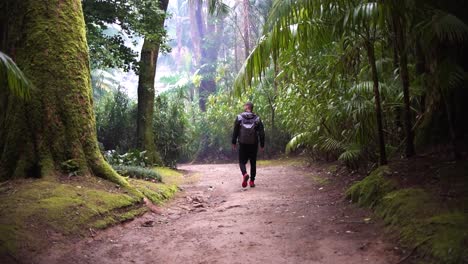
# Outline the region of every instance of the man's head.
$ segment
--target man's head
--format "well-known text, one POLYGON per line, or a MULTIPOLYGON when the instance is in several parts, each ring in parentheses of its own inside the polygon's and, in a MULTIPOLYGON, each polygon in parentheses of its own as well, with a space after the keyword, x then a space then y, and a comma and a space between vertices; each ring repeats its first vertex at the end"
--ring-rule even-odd
POLYGON ((252 112, 254 107, 253 103, 252 102, 248 102, 244 104, 244 111, 248 112, 252 112))

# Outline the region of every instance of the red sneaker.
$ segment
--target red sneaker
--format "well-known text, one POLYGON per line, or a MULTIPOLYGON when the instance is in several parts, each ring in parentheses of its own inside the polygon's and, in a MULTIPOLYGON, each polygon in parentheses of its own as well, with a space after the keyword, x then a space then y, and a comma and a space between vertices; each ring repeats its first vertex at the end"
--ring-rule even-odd
POLYGON ((249 183, 250 187, 253 188, 255 187, 255 184, 253 180, 252 179, 249 183))
POLYGON ((245 188, 247 187, 247 183, 249 179, 249 175, 247 173, 243 175, 243 178, 242 187, 245 188))

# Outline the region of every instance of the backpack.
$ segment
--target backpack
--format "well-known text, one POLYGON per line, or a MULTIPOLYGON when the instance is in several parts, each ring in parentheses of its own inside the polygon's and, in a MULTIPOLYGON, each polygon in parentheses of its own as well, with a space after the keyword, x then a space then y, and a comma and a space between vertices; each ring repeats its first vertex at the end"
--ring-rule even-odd
POLYGON ((256 127, 259 121, 259 117, 257 115, 253 118, 247 119, 240 115, 239 117, 240 121, 240 122, 239 143, 244 144, 256 144, 257 142, 257 136, 256 127))

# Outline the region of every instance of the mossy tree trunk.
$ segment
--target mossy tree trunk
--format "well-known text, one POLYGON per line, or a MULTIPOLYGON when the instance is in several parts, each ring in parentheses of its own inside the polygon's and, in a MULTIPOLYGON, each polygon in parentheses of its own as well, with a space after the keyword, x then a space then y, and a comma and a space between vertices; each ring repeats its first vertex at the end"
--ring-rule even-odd
POLYGON ((116 173, 104 159, 100 152, 97 141, 90 77, 89 60, 81 0, 25 0, 15 5, 15 10, 7 10, 16 14, 15 24, 10 25, 7 43, 6 52, 13 56, 19 66, 34 85, 30 100, 24 101, 8 94, 3 94, 1 100, 6 102, 4 106, 6 110, 0 114, 0 176, 4 179, 29 176, 40 177, 55 175, 66 161, 82 174, 90 173, 112 181, 124 186, 128 186, 127 181, 116 173))
MULTIPOLYGON (((137 126, 137 145, 140 150, 145 150, 150 163, 155 164, 162 163, 162 160, 156 148, 154 140, 155 139, 153 127, 154 106, 155 94, 155 85, 156 69, 160 47, 161 39, 153 39, 145 38, 141 53, 141 54, 138 89, 138 103, 137 126)), ((160 10, 167 11, 169 0, 159 0, 160 10)), ((164 28, 164 20, 162 19, 159 26, 164 28)))

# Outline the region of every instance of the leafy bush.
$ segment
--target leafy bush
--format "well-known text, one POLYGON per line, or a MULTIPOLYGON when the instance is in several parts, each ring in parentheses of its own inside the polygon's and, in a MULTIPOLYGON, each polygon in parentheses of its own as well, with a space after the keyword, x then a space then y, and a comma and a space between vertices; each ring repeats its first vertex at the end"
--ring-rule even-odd
POLYGON ((186 147, 193 135, 190 122, 189 121, 188 112, 185 111, 185 106, 184 95, 183 91, 179 89, 175 89, 170 92, 162 94, 156 98, 153 127, 155 136, 155 143, 160 154, 163 159, 165 165, 171 167, 176 167, 177 163, 184 154, 187 154, 186 147))
POLYGON ((136 140, 136 128, 135 123, 137 111, 136 103, 132 101, 124 91, 119 89, 110 93, 99 99, 95 108, 98 139, 104 146, 106 150, 114 149, 125 152, 134 147, 136 140))
POLYGON ((104 156, 107 162, 108 162, 112 165, 117 166, 132 166, 147 167, 151 165, 148 163, 148 159, 146 155, 146 151, 141 151, 135 150, 131 152, 120 154, 116 151, 114 150, 104 151, 104 156))
POLYGON ((132 178, 148 180, 162 182, 162 178, 160 174, 153 170, 152 169, 134 166, 114 165, 113 167, 117 172, 123 176, 129 177, 132 178))

